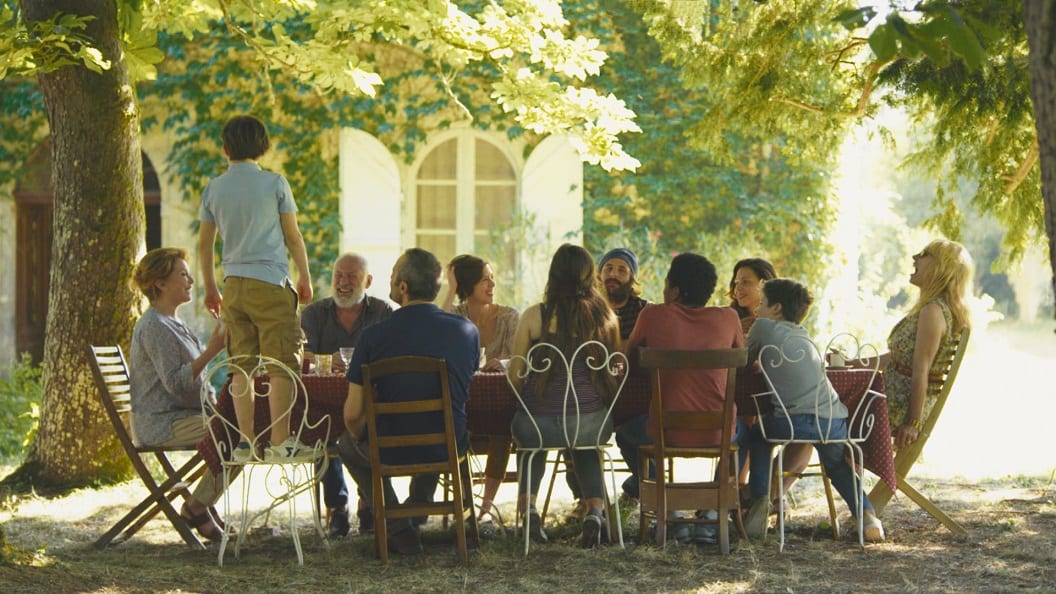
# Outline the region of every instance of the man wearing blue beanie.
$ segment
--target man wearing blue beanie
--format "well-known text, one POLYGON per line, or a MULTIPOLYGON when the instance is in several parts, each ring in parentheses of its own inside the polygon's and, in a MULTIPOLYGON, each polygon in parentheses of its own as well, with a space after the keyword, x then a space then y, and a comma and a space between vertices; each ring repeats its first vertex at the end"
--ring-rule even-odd
POLYGON ((609 251, 599 260, 599 280, 604 286, 609 304, 616 314, 619 321, 621 340, 625 340, 630 336, 639 314, 649 302, 639 296, 636 277, 639 269, 637 256, 629 249, 621 247, 609 251))

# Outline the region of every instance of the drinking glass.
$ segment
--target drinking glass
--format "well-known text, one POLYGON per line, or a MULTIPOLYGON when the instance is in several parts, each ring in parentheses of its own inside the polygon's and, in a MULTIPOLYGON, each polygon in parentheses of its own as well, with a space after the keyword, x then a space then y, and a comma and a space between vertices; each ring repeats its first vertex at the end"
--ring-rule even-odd
POLYGON ((354 347, 340 347, 339 352, 340 356, 345 365, 346 370, 347 370, 353 355, 354 351, 354 347))
POLYGON ((315 354, 316 364, 316 375, 329 375, 332 371, 332 355, 328 354, 315 354))

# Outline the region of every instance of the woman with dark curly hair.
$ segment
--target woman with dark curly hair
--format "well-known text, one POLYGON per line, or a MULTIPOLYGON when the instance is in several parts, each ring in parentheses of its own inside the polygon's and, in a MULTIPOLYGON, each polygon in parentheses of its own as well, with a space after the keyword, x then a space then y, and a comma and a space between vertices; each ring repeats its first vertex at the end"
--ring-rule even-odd
MULTIPOLYGON (((443 309, 462 315, 474 323, 480 335, 480 344, 485 349, 486 361, 481 371, 498 371, 503 369, 502 361, 511 358, 514 336, 520 316, 516 308, 495 304, 494 295, 496 285, 494 273, 490 264, 482 258, 467 254, 455 257, 447 267, 448 292, 443 305, 443 309), (453 305, 456 295, 459 301, 458 305, 453 305)), ((484 486, 479 513, 480 520, 488 521, 498 489, 506 473, 512 441, 498 437, 488 437, 484 486)))
POLYGON ((764 283, 777 277, 775 270, 772 264, 766 260, 759 258, 749 258, 738 261, 735 265, 727 294, 731 301, 730 307, 736 311, 741 321, 743 335, 747 336, 756 318, 755 310, 759 306, 762 296, 761 288, 764 283))

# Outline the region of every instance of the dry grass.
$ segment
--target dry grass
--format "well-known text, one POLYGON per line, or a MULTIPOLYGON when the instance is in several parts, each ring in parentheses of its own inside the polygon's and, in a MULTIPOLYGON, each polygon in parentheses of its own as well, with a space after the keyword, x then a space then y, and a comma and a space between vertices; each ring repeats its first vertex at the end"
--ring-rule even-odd
POLYGON ((861 550, 850 532, 837 542, 815 525, 825 517, 818 486, 806 480, 796 488, 801 499, 789 525, 786 553, 777 553, 777 541, 735 543, 731 556, 722 557, 715 546, 668 546, 666 550, 628 543, 626 550, 608 546, 593 552, 574 549, 575 527, 551 529, 558 542, 534 547, 526 560, 516 539, 497 535, 485 540, 466 568, 456 562, 453 536, 433 520, 424 532, 426 555, 418 559, 395 558, 387 567, 374 560, 371 537, 349 537, 327 551, 307 528, 302 533, 306 556, 304 568, 297 567, 289 535, 273 535, 266 529, 255 531, 239 560, 229 554, 224 568, 217 567, 215 544, 206 552, 190 550, 162 520, 154 521, 133 540, 101 552, 90 545, 141 493, 133 484, 76 492, 55 500, 30 499, 7 503, 0 516, 10 542, 24 552, 17 564, 0 566, 0 592, 365 592, 420 591, 557 592, 573 591, 820 592, 880 591, 895 592, 934 592, 1053 591, 1056 585, 1056 491, 1047 477, 969 483, 918 479, 916 484, 972 531, 969 539, 954 536, 904 498, 893 501, 885 515, 889 541, 861 550))

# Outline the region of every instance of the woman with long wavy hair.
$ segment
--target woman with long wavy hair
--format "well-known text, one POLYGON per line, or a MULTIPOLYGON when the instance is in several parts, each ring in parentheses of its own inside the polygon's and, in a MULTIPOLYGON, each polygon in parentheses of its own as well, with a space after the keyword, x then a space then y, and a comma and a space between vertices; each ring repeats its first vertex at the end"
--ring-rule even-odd
MULTIPOLYGON (((567 445, 564 428, 565 416, 579 415, 579 428, 576 445, 595 444, 600 432, 603 443, 613 431, 608 409, 616 390, 616 379, 605 370, 591 370, 585 361, 590 357, 601 363, 601 348, 587 348, 572 362, 572 354, 585 342, 598 341, 611 353, 619 348, 620 338, 617 318, 596 286, 595 264, 589 253, 582 247, 564 243, 553 255, 543 302, 529 307, 522 315, 514 340, 514 355, 526 356, 532 345, 541 342, 552 344, 572 363, 572 378, 578 402, 565 402, 566 378, 559 376, 561 365, 551 365, 545 371, 529 374, 521 388, 528 410, 517 410, 511 425, 512 434, 519 448, 567 445), (531 419, 537 423, 542 437, 542 445, 531 419)), ((588 548, 597 546, 606 523, 603 511, 605 494, 601 464, 596 452, 589 450, 572 450, 572 455, 583 498, 588 509, 582 525, 581 546, 588 548)), ((521 473, 519 505, 526 515, 531 536, 538 541, 546 541, 546 536, 535 506, 540 480, 545 467, 545 457, 537 455, 532 459, 531 484, 527 484, 525 475, 521 473)), ((518 467, 523 469, 523 454, 518 452, 518 467)), ((518 366, 514 367, 512 377, 520 377, 518 366)), ((532 361, 538 369, 546 366, 540 361, 532 361)), ((555 356, 545 351, 537 357, 555 356)))

